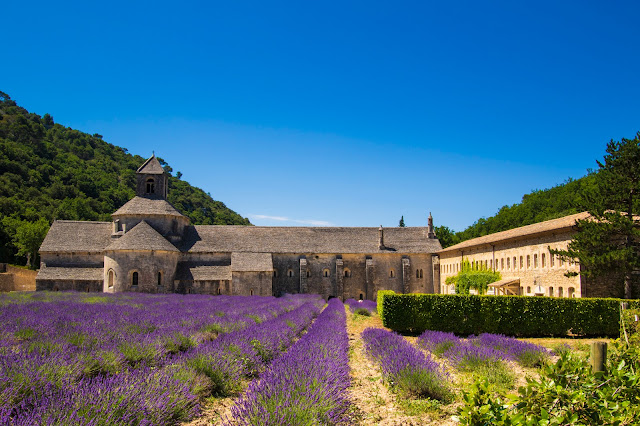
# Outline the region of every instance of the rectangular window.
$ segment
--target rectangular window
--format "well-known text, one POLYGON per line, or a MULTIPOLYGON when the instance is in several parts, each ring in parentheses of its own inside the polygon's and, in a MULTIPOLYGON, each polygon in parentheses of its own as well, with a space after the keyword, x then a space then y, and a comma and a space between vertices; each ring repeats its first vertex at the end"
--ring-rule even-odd
POLYGON ((507 269, 510 269, 510 258, 507 258, 507 269))
POLYGON ((503 259, 502 257, 501 261, 500 265, 501 263, 500 269, 503 270, 504 270, 504 257, 503 259))
POLYGON ((520 269, 523 269, 524 265, 523 260, 523 256, 520 256, 520 269))
POLYGON ((546 267, 546 255, 544 252, 541 256, 542 268, 546 267))
POLYGON ((517 268, 516 259, 515 255, 513 258, 513 266, 514 270, 517 268))
POLYGON ((527 255, 527 267, 528 269, 531 268, 531 259, 530 255, 527 255))
POLYGON ((536 254, 534 254, 534 268, 537 268, 538 266, 538 255, 536 254))
POLYGON ((555 256, 554 254, 550 254, 550 267, 554 267, 555 265, 555 256))

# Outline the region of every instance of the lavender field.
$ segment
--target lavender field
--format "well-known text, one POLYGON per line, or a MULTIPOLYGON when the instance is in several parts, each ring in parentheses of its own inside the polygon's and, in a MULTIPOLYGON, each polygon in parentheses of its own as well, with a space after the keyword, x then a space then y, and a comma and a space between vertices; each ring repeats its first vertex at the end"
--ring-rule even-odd
POLYGON ((196 424, 253 425, 446 424, 456 424, 456 408, 473 380, 482 378, 504 390, 514 389, 522 372, 535 376, 540 366, 549 362, 553 354, 542 346, 503 336, 485 334, 462 339, 450 333, 427 331, 416 339, 399 335, 383 328, 374 302, 333 299, 327 302, 315 295, 289 295, 284 297, 58 293, 41 292, 0 294, 0 425, 155 425, 196 424), (218 413, 215 418, 209 415, 211 408, 218 413), (223 411, 221 401, 230 401, 223 411))

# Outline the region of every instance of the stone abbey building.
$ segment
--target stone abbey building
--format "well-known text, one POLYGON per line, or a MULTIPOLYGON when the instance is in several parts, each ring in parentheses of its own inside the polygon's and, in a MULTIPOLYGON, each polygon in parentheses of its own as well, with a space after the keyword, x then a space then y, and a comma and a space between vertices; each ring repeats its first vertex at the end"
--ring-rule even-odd
POLYGON ((436 254, 442 248, 434 233, 431 216, 426 227, 389 228, 325 227, 273 227, 194 225, 167 201, 168 179, 156 157, 152 156, 137 171, 136 196, 111 215, 113 222, 55 221, 40 248, 41 267, 36 279, 36 289, 41 290, 65 290, 114 292, 133 291, 156 293, 192 293, 248 295, 281 295, 287 293, 316 293, 326 298, 333 297, 363 299, 374 299, 378 290, 390 289, 400 293, 440 293, 440 280, 436 254))

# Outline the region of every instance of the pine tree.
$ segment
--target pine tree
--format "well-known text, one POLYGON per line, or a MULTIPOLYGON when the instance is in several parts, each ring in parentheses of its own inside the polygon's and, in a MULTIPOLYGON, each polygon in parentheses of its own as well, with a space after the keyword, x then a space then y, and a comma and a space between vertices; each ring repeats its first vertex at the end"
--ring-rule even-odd
POLYGON ((608 143, 603 162, 598 161, 599 170, 595 173, 597 185, 594 191, 587 196, 589 207, 590 218, 577 221, 577 232, 565 251, 553 251, 568 259, 575 259, 581 264, 581 273, 586 277, 598 278, 607 275, 624 282, 623 292, 625 299, 633 296, 632 287, 633 273, 640 269, 639 243, 640 239, 640 221, 638 217, 640 208, 640 131, 634 139, 623 139, 619 142, 613 140, 608 143))
POLYGON ((406 227, 403 216, 401 216, 401 220, 400 218, 399 225, 397 226, 402 227, 406 227))

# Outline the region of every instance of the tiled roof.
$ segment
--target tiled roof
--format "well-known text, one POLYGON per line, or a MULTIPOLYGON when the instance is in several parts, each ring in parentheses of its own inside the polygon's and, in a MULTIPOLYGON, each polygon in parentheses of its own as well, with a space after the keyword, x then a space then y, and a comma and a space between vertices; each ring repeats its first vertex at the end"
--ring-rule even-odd
POLYGON ((149 251, 154 250, 173 251, 177 252, 179 250, 155 230, 145 221, 141 221, 135 226, 118 239, 113 240, 106 250, 140 250, 149 251))
POLYGON ((182 262, 178 264, 176 275, 176 280, 199 281, 226 280, 232 280, 231 267, 227 265, 226 266, 196 265, 190 264, 186 262, 182 262))
POLYGON ((40 248, 40 253, 49 252, 91 252, 89 253, 102 252, 110 244, 111 240, 112 223, 108 222, 99 222, 77 221, 55 220, 45 238, 40 248))
POLYGON ((137 173, 150 174, 163 174, 164 170, 155 155, 152 155, 149 159, 145 161, 145 163, 138 168, 137 173))
POLYGON ((247 271, 273 271, 272 253, 241 253, 233 252, 231 255, 231 265, 232 271, 236 271, 240 272, 247 271))
POLYGON ((93 268, 71 267, 42 267, 39 271, 36 277, 37 280, 65 280, 88 281, 103 281, 103 268, 93 268))
POLYGON ((116 218, 123 215, 140 215, 149 216, 154 215, 177 216, 184 216, 167 201, 163 199, 155 199, 136 196, 124 205, 114 213, 113 212, 112 217, 116 218))
POLYGON ((378 228, 334 227, 271 227, 237 226, 200 225, 188 227, 185 232, 185 237, 181 246, 182 250, 196 253, 200 252, 271 253, 363 253, 382 253, 386 252, 417 253, 434 253, 442 249, 438 239, 427 239, 427 229, 423 227, 385 228, 384 233, 385 248, 381 250, 378 246, 378 228))
POLYGON ((580 213, 517 228, 505 231, 499 232, 468 240, 442 250, 438 253, 445 253, 498 242, 513 240, 540 234, 570 230, 575 225, 576 220, 589 218, 588 212, 580 213))

